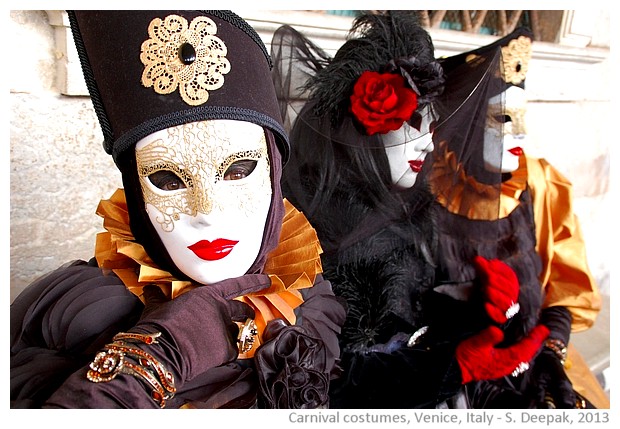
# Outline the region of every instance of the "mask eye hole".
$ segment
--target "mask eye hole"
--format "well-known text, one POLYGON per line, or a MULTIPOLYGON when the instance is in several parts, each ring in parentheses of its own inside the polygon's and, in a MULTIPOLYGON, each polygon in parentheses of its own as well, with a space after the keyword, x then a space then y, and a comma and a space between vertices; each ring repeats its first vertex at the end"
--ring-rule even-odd
POLYGON ((174 191, 186 188, 185 182, 181 178, 171 171, 165 170, 160 170, 148 176, 149 179, 153 185, 162 190, 167 191, 174 191))
POLYGON ((419 131, 420 131, 422 120, 422 115, 418 112, 414 112, 410 119, 407 121, 409 125, 419 131))
POLYGON ((251 174, 254 170, 257 164, 257 160, 239 160, 230 165, 224 174, 224 180, 240 180, 245 178, 251 174))
POLYGON ((510 115, 506 115, 505 114, 501 115, 495 115, 494 118, 498 123, 505 123, 512 122, 510 115))

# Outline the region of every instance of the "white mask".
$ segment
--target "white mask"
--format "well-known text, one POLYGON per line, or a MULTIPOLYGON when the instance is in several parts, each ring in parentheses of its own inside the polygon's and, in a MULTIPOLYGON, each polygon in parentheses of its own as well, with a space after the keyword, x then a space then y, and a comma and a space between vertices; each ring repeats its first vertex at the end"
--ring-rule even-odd
POLYGON ((484 136, 484 160, 486 169, 492 172, 511 173, 519 168, 519 157, 523 154, 523 150, 526 143, 526 132, 524 119, 527 101, 525 90, 516 86, 512 86, 505 91, 489 99, 489 106, 487 114, 487 123, 484 136), (502 99, 505 104, 502 110, 502 99))
POLYGON ((424 161, 427 154, 433 151, 434 147, 432 139, 432 134, 434 130, 435 120, 430 107, 426 107, 413 115, 421 114, 421 120, 418 128, 414 127, 405 122, 401 128, 382 135, 382 140, 384 145, 390 168, 392 184, 401 189, 411 188, 415 183, 424 161))
POLYGON ((255 261, 260 250, 272 193, 267 145, 263 128, 253 123, 230 120, 208 120, 181 125, 156 132, 141 140, 135 146, 138 171, 147 213, 154 227, 175 265, 190 278, 202 284, 209 284, 245 274, 255 261))

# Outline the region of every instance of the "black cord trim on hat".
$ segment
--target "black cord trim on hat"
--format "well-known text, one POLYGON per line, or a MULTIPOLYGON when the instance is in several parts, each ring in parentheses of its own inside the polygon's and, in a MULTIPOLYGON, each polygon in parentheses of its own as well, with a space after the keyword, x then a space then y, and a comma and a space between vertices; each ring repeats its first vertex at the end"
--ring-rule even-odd
POLYGON ((272 60, 262 40, 254 28, 249 25, 245 20, 233 12, 226 10, 203 10, 202 13, 210 14, 228 22, 245 32, 249 37, 253 39, 263 52, 267 60, 270 71, 273 66, 272 60))
POLYGON ((67 11, 68 17, 72 31, 74 41, 82 68, 86 85, 90 94, 94 109, 97 115, 104 137, 103 147, 107 154, 112 154, 113 142, 114 138, 112 129, 106 114, 96 82, 94 75, 90 66, 90 62, 85 48, 74 11, 67 11))
POLYGON ((269 116, 252 110, 233 107, 209 107, 207 108, 196 108, 172 113, 149 120, 127 132, 116 141, 113 148, 112 153, 115 163, 121 153, 131 148, 136 142, 153 133, 168 128, 188 123, 209 120, 236 120, 249 122, 269 128, 276 133, 282 138, 284 147, 280 147, 284 160, 288 154, 288 142, 287 135, 281 125, 275 120, 269 116))

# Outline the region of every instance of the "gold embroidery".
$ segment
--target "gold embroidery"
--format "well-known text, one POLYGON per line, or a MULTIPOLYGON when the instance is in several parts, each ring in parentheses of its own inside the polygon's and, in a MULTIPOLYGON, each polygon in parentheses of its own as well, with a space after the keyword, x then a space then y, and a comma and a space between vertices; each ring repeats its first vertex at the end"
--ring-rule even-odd
POLYGON ((174 230, 174 221, 179 219, 182 213, 193 217, 199 212, 208 214, 215 208, 221 211, 237 203, 236 209, 251 215, 258 201, 270 198, 270 167, 265 136, 261 133, 260 148, 252 150, 239 150, 242 143, 232 140, 224 133, 220 132, 216 121, 201 121, 168 128, 166 142, 160 138, 136 150, 136 161, 145 203, 153 205, 162 215, 157 220, 165 232, 174 230), (241 181, 225 181, 232 187, 221 188, 217 185, 224 180, 224 174, 230 166, 240 160, 254 160, 258 162, 252 175, 241 181), (162 191, 150 182, 149 176, 158 171, 170 171, 177 175, 185 184, 185 188, 174 191, 162 191))
POLYGON ((208 17, 196 17, 188 26, 187 19, 177 15, 169 15, 163 21, 157 17, 149 24, 148 33, 150 38, 142 43, 140 58, 145 67, 142 76, 142 85, 148 88, 152 86, 158 94, 170 94, 178 88, 182 99, 188 104, 194 106, 202 104, 208 100, 210 91, 220 88, 224 83, 224 75, 230 71, 230 63, 226 57, 227 47, 221 39, 215 36, 218 26, 208 17))
POLYGON ((532 43, 530 38, 521 35, 519 38, 511 40, 506 46, 502 47, 502 78, 508 83, 516 85, 520 83, 525 79, 528 69, 529 63, 532 53, 532 43))

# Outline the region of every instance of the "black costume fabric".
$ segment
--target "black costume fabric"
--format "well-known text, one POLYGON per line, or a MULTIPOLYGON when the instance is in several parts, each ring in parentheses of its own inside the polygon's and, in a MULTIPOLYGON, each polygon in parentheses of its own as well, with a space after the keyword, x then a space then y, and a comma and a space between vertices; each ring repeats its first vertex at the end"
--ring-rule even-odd
POLYGON ((283 194, 305 213, 316 230, 324 248, 323 261, 325 278, 332 282, 336 295, 346 298, 348 309, 347 318, 340 337, 342 376, 331 385, 331 406, 335 408, 436 408, 469 406, 461 388, 461 373, 454 356, 456 346, 488 323, 480 301, 464 299, 436 279, 439 237, 434 202, 426 175, 432 164, 428 156, 413 188, 399 189, 392 186, 386 153, 380 135, 368 135, 351 114, 349 98, 356 80, 365 70, 401 74, 418 92, 418 112, 425 108, 439 119, 435 134, 442 130, 442 137, 451 141, 458 160, 466 159, 476 152, 474 135, 483 131, 486 114, 486 99, 496 83, 492 77, 499 67, 498 57, 477 64, 475 77, 461 82, 446 94, 444 72, 434 57, 434 48, 429 35, 418 23, 415 11, 390 11, 384 14, 364 14, 355 20, 349 39, 332 58, 306 37, 289 26, 278 28, 272 42, 275 87, 283 92, 279 95, 285 124, 290 126, 291 156, 283 174, 283 194), (440 100, 441 91, 447 96, 440 100))
MULTIPOLYGON (((118 332, 131 330, 141 318, 144 306, 138 297, 130 292, 116 275, 105 273, 92 262, 77 261, 48 274, 32 284, 17 297, 11 306, 11 408, 67 407, 72 408, 155 408, 156 404, 139 381, 124 374, 108 384, 94 384, 86 379, 86 367, 97 352, 118 332)), ((166 408, 253 408, 259 400, 263 408, 275 408, 281 406, 285 408, 302 407, 308 402, 295 397, 288 403, 258 385, 267 382, 257 375, 257 370, 251 359, 232 360, 224 364, 213 367, 184 385, 167 404, 166 408)), ((325 375, 334 368, 335 357, 330 342, 344 313, 341 304, 334 300, 330 283, 319 278, 314 287, 304 290, 304 304, 295 310, 302 325, 288 328, 294 331, 285 334, 303 339, 309 336, 314 347, 319 347, 325 355, 313 363, 312 355, 301 357, 296 363, 325 375), (326 347, 315 339, 325 337, 326 347)), ((275 358, 277 363, 267 366, 270 375, 275 373, 279 378, 285 365, 270 350, 261 359, 268 362, 275 358)), ((190 323, 197 318, 189 309, 179 316, 182 322, 190 323)), ((313 390, 314 386, 310 383, 302 388, 313 390)), ((291 388, 291 392, 304 390, 291 388)))
MULTIPOLYGON (((163 269, 187 279, 174 265, 148 219, 137 183, 133 145, 148 133, 193 121, 219 119, 245 120, 264 127, 271 170, 272 198, 259 255, 246 275, 209 285, 199 285, 175 298, 165 297, 159 288, 146 285, 144 294, 132 293, 118 275, 97 265, 97 260, 73 262, 45 276, 26 288, 11 305, 11 408, 173 408, 313 408, 327 406, 329 381, 336 374, 339 352, 337 337, 344 319, 344 308, 318 270, 306 287, 298 290, 300 303, 294 307, 295 324, 281 327, 283 321, 274 319, 278 329, 272 327, 252 359, 239 359, 236 338, 239 329, 232 321, 242 321, 260 311, 233 298, 259 293, 272 287, 272 277, 266 274, 270 254, 281 245, 285 207, 280 188, 281 167, 288 151, 287 137, 283 130, 269 73, 271 64, 268 52, 252 28, 230 11, 87 11, 68 12, 89 89, 104 132, 105 146, 121 170, 126 187, 128 217, 135 240, 163 269), (192 20, 214 22, 221 37, 230 49, 227 54, 238 74, 211 96, 204 106, 190 107, 177 101, 178 93, 153 95, 153 89, 141 85, 140 50, 149 22, 166 16, 173 21, 192 20), (136 344, 137 348, 155 357, 176 379, 177 393, 160 403, 140 377, 121 373, 108 382, 91 382, 85 376, 96 353, 111 343, 117 333, 151 334, 162 332, 157 344, 136 344), (124 102, 138 103, 127 111, 124 102)), ((312 231, 307 222, 296 227, 312 231)), ((172 49, 173 57, 183 50, 172 49)))
MULTIPOLYGON (((550 329, 549 338, 568 344, 570 334, 571 316, 567 308, 559 306, 543 309, 544 291, 540 281, 541 260, 536 248, 537 242, 533 203, 529 187, 521 169, 513 173, 491 173, 482 166, 482 130, 476 130, 469 142, 471 157, 458 157, 463 145, 459 142, 452 144, 450 133, 440 127, 436 134, 437 141, 444 142, 435 153, 434 171, 430 175, 434 194, 439 197, 435 209, 439 238, 437 281, 454 290, 471 285, 476 277, 476 269, 472 261, 475 255, 503 261, 513 269, 519 281, 519 312, 501 326, 504 336, 503 345, 510 345, 522 339, 537 325, 541 323, 550 329), (515 183, 523 183, 524 190, 518 197, 518 204, 506 214, 503 207, 496 206, 503 192, 509 193, 515 183), (444 174, 445 180, 438 179, 444 174)), ((575 408, 576 398, 558 357, 548 347, 542 347, 528 369, 517 376, 508 376, 493 380, 474 382, 467 386, 469 400, 474 408, 575 408)), ((442 96, 448 104, 454 89, 478 80, 476 70, 480 64, 500 58, 503 66, 492 78, 495 82, 493 89, 486 94, 487 100, 483 98, 474 102, 486 105, 490 97, 496 96, 512 86, 523 88, 531 51, 527 54, 513 52, 507 48, 510 43, 533 40, 532 34, 527 28, 519 28, 512 33, 487 46, 440 60, 446 75, 446 90, 442 96)), ((511 118, 507 112, 502 121, 510 122, 511 118)))

